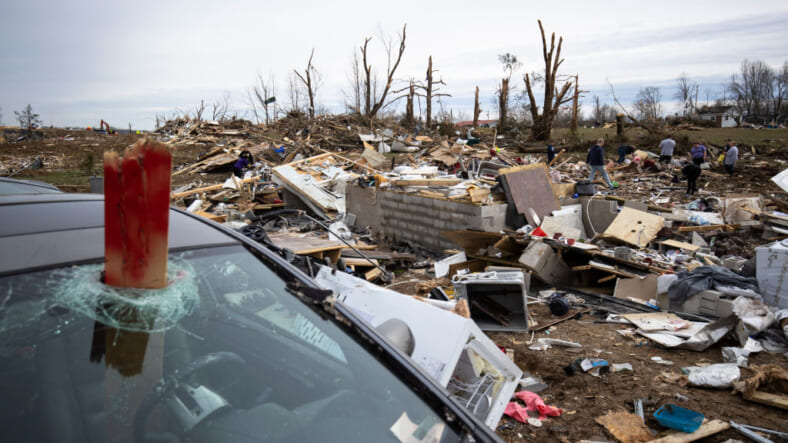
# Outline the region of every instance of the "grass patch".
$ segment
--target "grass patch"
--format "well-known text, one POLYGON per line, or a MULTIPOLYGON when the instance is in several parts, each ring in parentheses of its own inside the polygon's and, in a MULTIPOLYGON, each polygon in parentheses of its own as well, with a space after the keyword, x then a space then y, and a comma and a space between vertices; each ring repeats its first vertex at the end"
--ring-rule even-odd
POLYGON ((64 191, 87 191, 89 188, 89 176, 82 171, 41 171, 39 170, 29 174, 25 173, 15 176, 12 178, 23 180, 35 180, 52 184, 64 191))

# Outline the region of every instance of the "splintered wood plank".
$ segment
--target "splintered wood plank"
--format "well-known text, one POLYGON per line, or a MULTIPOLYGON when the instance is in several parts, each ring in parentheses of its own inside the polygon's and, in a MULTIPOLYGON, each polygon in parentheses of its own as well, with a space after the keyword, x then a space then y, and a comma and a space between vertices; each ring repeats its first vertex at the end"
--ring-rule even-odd
POLYGON ((724 230, 730 232, 734 231, 741 226, 737 224, 724 224, 722 225, 715 225, 693 226, 683 226, 678 228, 678 232, 692 232, 703 231, 724 230))
POLYGON ((638 247, 643 247, 653 240, 664 225, 664 217, 657 215, 627 207, 623 207, 620 212, 608 227, 603 234, 603 238, 611 239, 638 247))
POLYGON ((652 437, 651 433, 641 420, 639 416, 628 412, 618 411, 617 412, 609 411, 606 415, 598 417, 594 420, 603 427, 620 442, 625 443, 644 443, 650 441, 652 437))
POLYGON ((499 170, 499 174, 505 180, 513 203, 518 213, 524 215, 530 224, 537 225, 536 221, 532 215, 531 209, 541 221, 553 211, 560 209, 560 205, 554 192, 547 168, 542 162, 538 164, 527 165, 499 170))
POLYGON ((276 247, 288 249, 299 255, 310 255, 332 251, 336 251, 337 258, 345 244, 338 241, 330 240, 308 236, 301 236, 290 234, 269 234, 269 237, 276 247))
POLYGON ((751 394, 745 394, 743 399, 750 401, 788 410, 788 395, 782 395, 774 394, 762 391, 756 391, 751 394))
POLYGON ((648 443, 689 443, 721 432, 730 428, 730 423, 717 419, 711 421, 707 420, 693 433, 687 433, 676 431, 668 431, 669 435, 651 441, 648 443))
POLYGON ((167 283, 168 225, 170 195, 170 182, 172 162, 170 152, 166 145, 144 138, 128 148, 121 159, 116 152, 106 152, 104 161, 105 217, 105 282, 110 286, 144 288, 164 288, 167 283))

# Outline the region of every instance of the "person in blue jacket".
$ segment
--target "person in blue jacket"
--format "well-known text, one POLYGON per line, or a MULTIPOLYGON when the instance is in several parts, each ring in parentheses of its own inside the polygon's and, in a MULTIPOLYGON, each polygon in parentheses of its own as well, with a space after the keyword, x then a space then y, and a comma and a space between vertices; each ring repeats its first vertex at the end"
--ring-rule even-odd
POLYGON ((603 147, 604 145, 604 140, 600 138, 595 145, 590 148, 588 152, 586 162, 591 166, 591 174, 588 181, 593 181, 598 171, 609 188, 613 190, 614 188, 605 168, 604 151, 603 147))

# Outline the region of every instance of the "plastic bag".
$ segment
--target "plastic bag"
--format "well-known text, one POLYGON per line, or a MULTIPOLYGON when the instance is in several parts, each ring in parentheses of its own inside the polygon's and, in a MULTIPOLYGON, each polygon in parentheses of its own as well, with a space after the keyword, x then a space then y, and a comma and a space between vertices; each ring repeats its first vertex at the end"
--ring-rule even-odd
POLYGON ((734 382, 739 380, 740 376, 740 370, 736 363, 722 363, 720 364, 714 364, 704 367, 689 367, 684 369, 689 371, 688 379, 690 384, 694 386, 714 388, 727 388, 732 386, 734 382))

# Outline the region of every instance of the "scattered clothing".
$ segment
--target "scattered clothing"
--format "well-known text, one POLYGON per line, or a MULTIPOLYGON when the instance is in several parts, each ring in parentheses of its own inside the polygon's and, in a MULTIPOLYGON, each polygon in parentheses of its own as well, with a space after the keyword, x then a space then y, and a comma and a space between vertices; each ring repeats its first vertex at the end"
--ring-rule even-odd
POLYGON ((643 160, 642 165, 642 169, 652 171, 659 171, 659 168, 654 161, 648 158, 647 158, 643 160))
POLYGON ((529 412, 533 412, 539 415, 538 419, 543 420, 549 416, 555 417, 560 416, 563 411, 558 407, 546 405, 543 400, 539 395, 529 391, 521 391, 514 394, 517 398, 526 404, 525 408, 514 402, 510 402, 503 413, 524 423, 528 422, 529 412))

